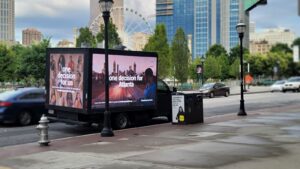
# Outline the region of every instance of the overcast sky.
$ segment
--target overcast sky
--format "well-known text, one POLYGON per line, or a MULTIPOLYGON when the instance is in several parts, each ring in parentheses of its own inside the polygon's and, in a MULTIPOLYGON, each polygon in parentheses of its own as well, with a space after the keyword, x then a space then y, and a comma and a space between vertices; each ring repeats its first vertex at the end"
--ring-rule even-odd
MULTIPOLYGON (((45 37, 51 37, 55 46, 58 40, 65 39, 72 40, 73 35, 72 30, 75 27, 82 27, 87 26, 89 19, 89 0, 19 0, 15 0, 16 22, 16 40, 20 42, 22 37, 21 33, 24 28, 34 27, 41 31, 45 37)), ((300 16, 297 16, 297 0, 268 0, 268 5, 255 8, 250 14, 251 16, 251 21, 256 21, 256 26, 258 31, 268 28, 281 27, 290 29, 300 36, 300 16)), ((146 17, 155 13, 155 0, 125 0, 125 5, 130 8, 138 11, 146 17)))

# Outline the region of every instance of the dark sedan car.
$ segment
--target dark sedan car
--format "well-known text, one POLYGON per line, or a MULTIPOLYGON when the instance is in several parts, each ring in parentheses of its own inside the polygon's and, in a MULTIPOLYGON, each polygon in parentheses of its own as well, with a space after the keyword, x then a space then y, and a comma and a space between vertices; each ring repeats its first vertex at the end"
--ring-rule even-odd
POLYGON ((216 96, 223 96, 228 97, 230 93, 230 88, 224 84, 220 83, 208 83, 206 84, 205 84, 201 87, 199 91, 201 92, 203 96, 206 96, 212 98, 216 96))
POLYGON ((17 123, 23 126, 28 125, 34 122, 37 122, 43 113, 46 113, 45 104, 45 90, 41 88, 19 88, 19 89, 8 91, 1 93, 0 94, 0 122, 5 123, 17 123))

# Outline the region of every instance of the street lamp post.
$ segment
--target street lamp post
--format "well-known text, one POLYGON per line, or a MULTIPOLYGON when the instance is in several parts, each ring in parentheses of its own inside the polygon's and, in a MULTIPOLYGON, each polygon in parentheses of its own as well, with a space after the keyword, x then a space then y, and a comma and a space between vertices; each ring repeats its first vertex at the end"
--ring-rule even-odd
POLYGON ((238 116, 247 116, 247 114, 245 110, 244 101, 244 93, 243 89, 244 77, 243 70, 244 72, 243 65, 243 41, 244 33, 246 29, 246 25, 243 23, 241 22, 237 24, 236 29, 238 33, 240 41, 240 64, 241 68, 240 75, 240 93, 241 97, 240 104, 240 108, 238 114, 238 116))
POLYGON ((202 70, 201 75, 202 87, 204 84, 204 63, 205 59, 203 55, 202 54, 201 60, 201 64, 202 70))
POLYGON ((108 27, 110 15, 110 11, 113 5, 113 0, 99 0, 100 7, 102 11, 105 27, 105 105, 104 120, 104 124, 103 128, 101 132, 101 136, 104 137, 110 137, 114 136, 111 126, 110 114, 111 115, 109 108, 109 73, 108 54, 108 27))

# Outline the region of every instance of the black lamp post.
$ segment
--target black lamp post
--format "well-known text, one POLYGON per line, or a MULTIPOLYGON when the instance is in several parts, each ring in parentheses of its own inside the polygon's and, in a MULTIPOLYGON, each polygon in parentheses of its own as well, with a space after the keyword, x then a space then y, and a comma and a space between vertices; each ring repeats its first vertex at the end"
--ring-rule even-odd
POLYGON ((201 64, 202 70, 201 74, 202 86, 204 85, 204 62, 205 60, 204 55, 202 55, 201 60, 201 64))
POLYGON ((241 68, 240 75, 240 92, 241 96, 240 105, 240 109, 238 113, 238 116, 247 116, 247 114, 245 110, 244 101, 244 93, 243 89, 244 77, 243 71, 244 73, 243 64, 243 41, 244 33, 246 29, 246 25, 243 23, 241 22, 237 24, 236 29, 238 33, 240 41, 240 64, 241 68))
POLYGON ((114 134, 111 127, 110 113, 109 106, 109 73, 108 54, 108 27, 110 15, 110 11, 113 5, 113 0, 99 0, 100 7, 103 14, 103 16, 105 27, 105 105, 104 120, 104 124, 103 128, 101 132, 101 136, 104 137, 110 137, 114 136, 114 134))

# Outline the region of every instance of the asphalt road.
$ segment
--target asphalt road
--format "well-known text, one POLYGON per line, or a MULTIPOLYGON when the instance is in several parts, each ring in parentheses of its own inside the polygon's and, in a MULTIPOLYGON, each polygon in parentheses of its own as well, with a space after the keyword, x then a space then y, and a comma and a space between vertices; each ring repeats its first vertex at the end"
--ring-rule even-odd
MULTIPOLYGON (((245 103, 246 111, 253 111, 266 108, 278 107, 287 105, 300 104, 300 93, 262 93, 258 94, 245 94, 245 103)), ((35 142, 38 140, 37 130, 35 129, 36 125, 29 126, 25 127, 20 127, 13 125, 6 125, 0 124, 0 147, 2 147, 21 144, 35 142)), ((218 97, 210 99, 208 98, 204 99, 204 117, 208 117, 213 116, 231 113, 237 113, 239 109, 240 97, 239 95, 235 95, 227 98, 223 97, 218 97)), ((70 137, 100 132, 98 131, 100 130, 96 127, 91 128, 87 127, 72 125, 66 125, 62 123, 50 123, 50 139, 54 139, 70 137)), ((152 123, 161 123, 163 119, 159 120, 156 120, 152 123)))

